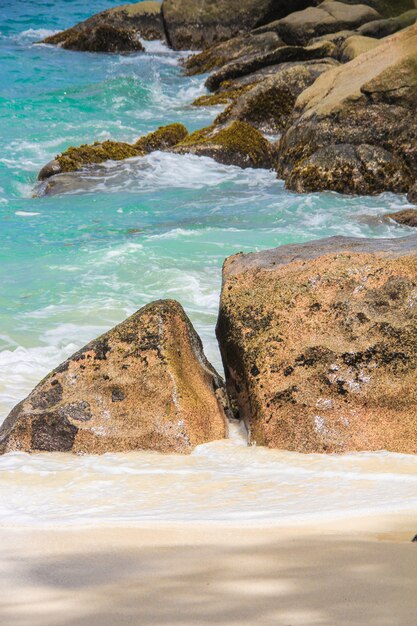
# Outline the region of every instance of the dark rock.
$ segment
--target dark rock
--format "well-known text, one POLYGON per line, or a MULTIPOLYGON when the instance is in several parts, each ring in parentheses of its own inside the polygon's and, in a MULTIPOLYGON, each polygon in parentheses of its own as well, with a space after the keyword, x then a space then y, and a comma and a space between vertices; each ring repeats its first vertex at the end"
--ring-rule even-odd
POLYGON ((354 146, 349 144, 329 145, 319 150, 309 157, 300 161, 295 165, 286 181, 287 188, 301 193, 330 190, 345 194, 371 195, 389 191, 400 193, 404 193, 408 190, 413 179, 408 169, 400 159, 383 149, 375 146, 365 145, 354 146))
POLYGON ((316 59, 321 59, 332 56, 332 54, 337 52, 336 46, 330 42, 321 42, 307 47, 297 46, 280 46, 274 50, 264 53, 251 55, 237 59, 229 63, 209 76, 205 84, 210 91, 215 91, 225 82, 253 73, 266 67, 287 62, 301 62, 316 59))
MULTIPOLYGON (((313 84, 300 95, 280 145, 279 176, 288 179, 293 168, 322 148, 336 144, 371 145, 384 149, 405 163, 415 180, 417 173, 417 120, 415 105, 417 97, 417 72, 415 58, 417 51, 417 27, 413 26, 381 42, 379 46, 348 63, 323 74, 313 84)), ((376 178, 376 190, 380 186, 376 178)))
POLYGON ((406 209, 398 211, 391 213, 385 215, 394 221, 399 224, 412 227, 417 227, 417 209, 406 209))
POLYGON ((165 452, 189 453, 195 445, 225 437, 227 431, 223 382, 205 357, 200 340, 181 306, 175 301, 166 300, 151 303, 101 337, 87 345, 46 377, 27 398, 15 407, 0 428, 0 453, 18 450, 30 452, 44 451, 86 453, 98 453, 143 449, 165 452))
POLYGON ((351 450, 386 450, 415 454, 417 450, 417 403, 415 391, 417 376, 417 236, 396 239, 355 239, 338 237, 282 247, 253 254, 240 254, 227 258, 223 270, 223 283, 217 333, 225 369, 229 395, 250 430, 250 438, 253 443, 300 452, 343 452, 351 450))
POLYGON ((210 157, 217 161, 226 165, 233 165, 245 168, 258 168, 273 169, 276 161, 276 155, 273 145, 264 138, 262 134, 249 124, 237 120, 226 126, 213 126, 205 128, 190 134, 185 141, 173 148, 173 152, 181 154, 191 154, 210 157))
POLYGON ((95 15, 71 28, 46 38, 41 43, 57 45, 67 49, 84 51, 121 53, 143 51, 143 46, 140 41, 139 37, 148 40, 156 39, 165 40, 165 35, 161 12, 161 6, 159 2, 146 1, 133 4, 129 4, 107 10, 95 15))
POLYGON ((296 10, 302 9, 312 4, 313 0, 218 0, 214 1, 200 0, 164 0, 162 7, 164 21, 169 43, 174 49, 199 50, 249 31, 261 25, 282 17, 296 10))
POLYGON ((411 188, 408 193, 407 197, 410 202, 414 204, 417 204, 417 181, 411 188))

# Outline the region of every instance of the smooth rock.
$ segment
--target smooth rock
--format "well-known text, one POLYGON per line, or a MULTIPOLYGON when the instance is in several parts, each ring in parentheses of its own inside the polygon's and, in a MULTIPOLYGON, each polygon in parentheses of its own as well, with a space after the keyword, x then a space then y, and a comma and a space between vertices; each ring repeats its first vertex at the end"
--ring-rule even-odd
POLYGON ((163 15, 168 41, 172 48, 179 50, 200 50, 243 33, 247 32, 257 27, 284 16, 295 10, 303 9, 313 3, 313 0, 194 0, 164 0, 162 7, 163 15))
POLYGON ((153 450, 161 452, 189 453, 196 445, 225 437, 227 432, 223 382, 204 356, 201 341, 181 306, 176 301, 166 300, 151 303, 105 334, 80 350, 43 379, 30 395, 13 409, 0 429, 0 453, 15 451, 37 452, 44 451, 102 454, 100 453, 138 450, 153 450))
POLYGON ((345 30, 351 30, 373 20, 377 20, 380 16, 374 9, 362 4, 348 5, 342 2, 338 2, 333 0, 326 0, 317 7, 310 7, 302 11, 293 13, 285 18, 281 19, 277 24, 277 32, 284 42, 290 45, 307 45, 310 40, 316 37, 329 33, 345 30))
POLYGON ((391 35, 398 31, 414 24, 417 19, 417 10, 413 9, 401 15, 383 20, 376 20, 363 25, 358 29, 358 33, 363 36, 376 38, 380 39, 391 35))
POLYGON ((340 59, 343 63, 347 63, 363 53, 367 52, 380 45, 380 41, 371 37, 367 37, 358 35, 347 38, 341 46, 340 51, 340 59))
POLYGON ((382 450, 412 454, 417 454, 417 236, 396 239, 355 239, 340 237, 286 246, 253 254, 239 254, 228 258, 224 264, 222 293, 217 332, 226 374, 227 388, 232 401, 249 428, 252 443, 304 453, 382 450))
POLYGON ((406 193, 414 179, 403 161, 380 147, 363 144, 356 146, 348 144, 329 145, 319 150, 309 157, 300 161, 295 165, 286 181, 286 188, 301 193, 330 190, 345 194, 371 195, 389 191, 396 193, 406 193))

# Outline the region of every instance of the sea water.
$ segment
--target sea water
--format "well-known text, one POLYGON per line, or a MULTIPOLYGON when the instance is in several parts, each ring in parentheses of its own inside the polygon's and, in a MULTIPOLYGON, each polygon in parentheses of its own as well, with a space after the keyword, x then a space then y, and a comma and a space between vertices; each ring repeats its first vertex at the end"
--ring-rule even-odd
MULTIPOLYGON (((46 373, 92 338, 113 326, 148 302, 160 298, 175 298, 182 303, 202 338, 208 358, 222 370, 214 333, 224 257, 239 251, 247 252, 334 235, 398 238, 413 231, 383 219, 383 214, 407 205, 405 197, 387 194, 371 198, 342 196, 331 193, 300 195, 288 192, 272 172, 224 166, 206 158, 158 153, 120 163, 107 163, 76 192, 41 198, 32 197, 37 175, 43 165, 66 147, 110 138, 130 142, 166 123, 183 122, 190 131, 210 124, 221 108, 192 108, 191 101, 205 92, 203 76, 188 78, 181 74, 180 60, 186 53, 174 53, 158 42, 145 42, 146 52, 132 55, 111 55, 73 52, 34 43, 97 12, 121 3, 115 0, 2 0, 0 10, 0 422, 46 373)), ((235 439, 201 446, 189 457, 137 453, 84 458, 53 454, 0 456, 0 524, 140 522, 146 520, 266 520, 303 519, 413 508, 417 506, 417 457, 382 453, 335 456, 303 455, 246 447, 242 435, 235 439)))

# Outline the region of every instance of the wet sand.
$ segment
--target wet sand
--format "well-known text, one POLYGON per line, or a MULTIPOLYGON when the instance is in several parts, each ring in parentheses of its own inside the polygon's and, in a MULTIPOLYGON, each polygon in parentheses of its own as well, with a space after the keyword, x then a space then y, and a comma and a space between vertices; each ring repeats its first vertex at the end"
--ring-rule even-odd
POLYGON ((0 625, 5 626, 85 626, 199 625, 212 624, 298 626, 417 626, 417 543, 410 542, 417 529, 416 514, 380 518, 359 519, 315 527, 271 528, 235 527, 220 525, 150 525, 140 528, 77 528, 62 530, 3 529, 0 550, 0 625))

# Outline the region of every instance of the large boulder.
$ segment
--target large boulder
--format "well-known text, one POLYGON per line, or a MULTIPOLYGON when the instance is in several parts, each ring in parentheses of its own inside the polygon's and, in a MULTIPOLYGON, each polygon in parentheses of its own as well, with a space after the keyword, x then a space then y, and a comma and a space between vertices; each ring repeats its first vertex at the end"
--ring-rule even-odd
POLYGON ((358 450, 385 450, 417 454, 417 236, 399 239, 354 239, 338 237, 228 258, 224 264, 222 293, 217 332, 226 373, 227 387, 232 402, 248 426, 252 443, 299 452, 342 452, 358 450))
MULTIPOLYGON (((299 97, 280 146, 279 176, 287 179, 296 165, 323 148, 336 144, 371 145, 381 147, 404 162, 415 178, 417 174, 417 120, 416 111, 417 89, 417 26, 413 26, 386 39, 377 47, 359 56, 348 64, 339 66, 320 76, 313 85, 304 91, 299 97)), ((379 187, 378 180, 375 180, 375 190, 379 187)), ((372 191, 372 181, 369 181, 368 188, 372 191)))
POLYGON ((299 12, 295 12, 275 23, 275 27, 280 37, 289 45, 307 45, 310 40, 321 35, 346 30, 355 29, 366 23, 380 18, 379 13, 370 7, 362 4, 348 5, 342 2, 338 2, 334 0, 326 0, 317 7, 311 7, 299 12))
POLYGON ((165 26, 169 43, 174 49, 199 50, 251 30, 256 27, 287 15, 293 11, 303 9, 313 3, 313 0, 172 0, 164 0, 162 7, 165 26))
POLYGON ((206 87, 211 91, 215 91, 220 88, 223 83, 245 76, 274 65, 290 62, 301 62, 326 58, 331 57, 338 52, 336 45, 328 41, 321 41, 305 47, 301 46, 282 46, 281 44, 274 49, 266 52, 261 52, 241 57, 231 61, 210 75, 205 82, 206 87))
POLYGON ((13 409, 0 429, 0 453, 15 451, 37 452, 42 451, 85 453, 99 453, 145 449, 163 452, 188 453, 198 444, 225 437, 227 432, 223 383, 204 355, 201 342, 184 311, 176 301, 166 300, 149 304, 122 323, 80 350, 52 372, 32 391, 30 395, 13 409))
POLYGON ((306 193, 329 190, 345 194, 372 195, 389 191, 396 193, 407 193, 413 180, 411 173, 399 157, 393 155, 382 148, 363 144, 356 146, 348 144, 329 145, 319 150, 309 157, 298 162, 292 170, 286 182, 286 187, 299 193, 306 193))
POLYGON ((216 119, 217 124, 235 120, 246 121, 264 133, 277 133, 282 131, 285 127, 294 107, 295 102, 299 94, 316 80, 320 74, 335 66, 331 59, 322 61, 296 64, 282 64, 272 75, 256 84, 249 91, 242 88, 242 93, 235 98, 233 103, 216 119))
POLYGON ((132 4, 127 4, 107 10, 95 15, 71 28, 48 37, 44 39, 41 43, 57 45, 66 49, 95 52, 109 52, 118 53, 142 51, 143 47, 139 38, 146 40, 165 40, 165 34, 162 17, 161 2, 145 1, 132 4))
POLYGON ((191 133, 184 141, 173 148, 172 152, 180 154, 191 154, 209 157, 225 165, 232 165, 244 168, 256 168, 273 169, 276 165, 276 153, 273 145, 263 137, 261 133, 248 123, 234 120, 231 124, 222 126, 213 125, 191 133))
POLYGON ((380 20, 373 21, 365 24, 358 29, 358 33, 363 36, 376 38, 380 39, 391 35, 398 31, 414 24, 417 20, 417 9, 413 9, 398 16, 380 20))
POLYGON ((108 140, 104 142, 97 142, 93 144, 86 144, 76 147, 70 147, 45 165, 38 174, 38 180, 42 181, 58 174, 77 171, 93 164, 101 163, 108 160, 118 160, 146 155, 153 151, 169 149, 186 138, 188 132, 185 126, 179 123, 176 123, 161 127, 145 136, 140 138, 133 144, 108 140))

